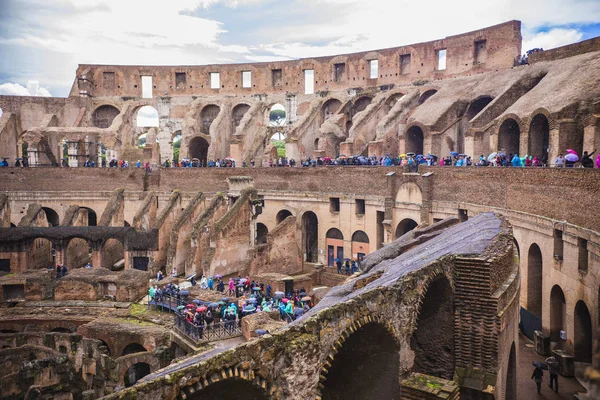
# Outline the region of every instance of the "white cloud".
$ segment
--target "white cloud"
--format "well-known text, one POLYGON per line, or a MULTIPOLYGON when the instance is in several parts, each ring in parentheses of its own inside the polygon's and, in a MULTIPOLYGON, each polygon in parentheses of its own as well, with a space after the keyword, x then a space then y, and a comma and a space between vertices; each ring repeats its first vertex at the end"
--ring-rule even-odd
POLYGON ((137 114, 136 123, 138 127, 159 127, 159 118, 157 110, 151 106, 144 106, 139 109, 137 114))
POLYGON ((531 34, 524 34, 523 48, 523 52, 535 48, 542 48, 546 50, 558 47, 579 41, 582 39, 583 35, 581 32, 575 29, 568 29, 556 28, 548 31, 531 34))
POLYGON ((39 81, 31 80, 27 82, 27 87, 17 83, 8 83, 0 84, 0 94, 5 95, 28 96, 35 96, 48 97, 52 96, 49 90, 45 88, 40 86, 39 81))

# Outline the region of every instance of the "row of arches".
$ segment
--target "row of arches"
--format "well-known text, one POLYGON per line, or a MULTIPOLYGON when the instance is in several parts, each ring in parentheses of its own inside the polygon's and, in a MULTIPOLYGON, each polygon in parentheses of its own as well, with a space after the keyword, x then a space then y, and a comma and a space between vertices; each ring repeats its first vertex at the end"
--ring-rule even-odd
MULTIPOLYGON (((88 207, 79 207, 79 213, 77 222, 77 226, 97 226, 97 216, 96 212, 92 209, 88 207)), ((47 206, 42 206, 42 210, 44 211, 47 222, 49 227, 55 227, 60 225, 60 218, 58 212, 52 208, 47 206)))

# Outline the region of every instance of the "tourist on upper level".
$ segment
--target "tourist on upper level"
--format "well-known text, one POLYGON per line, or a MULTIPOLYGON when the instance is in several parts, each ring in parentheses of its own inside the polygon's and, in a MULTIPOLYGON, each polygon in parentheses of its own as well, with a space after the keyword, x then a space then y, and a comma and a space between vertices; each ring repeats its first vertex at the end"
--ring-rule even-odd
POLYGON ((563 167, 564 163, 564 159, 562 153, 560 153, 557 157, 554 162, 555 166, 555 167, 559 168, 563 167))
POLYGON ((157 281, 161 281, 163 279, 163 275, 161 271, 159 270, 157 273, 157 281))
POLYGON ((214 288, 214 280, 212 276, 210 276, 208 280, 207 285, 209 290, 213 290, 214 288))
POLYGON ((136 167, 139 168, 141 167, 141 161, 139 160, 137 160, 136 167))
POLYGON ((171 274, 172 277, 177 277, 177 271, 176 267, 173 267, 171 274))
POLYGON ((515 154, 511 161, 511 165, 514 167, 521 167, 522 165, 521 159, 519 158, 518 154, 515 154))
POLYGON ((593 155, 596 151, 596 149, 595 148, 593 152, 588 154, 588 152, 584 150, 583 156, 581 160, 582 167, 585 168, 593 168, 594 166, 594 162, 592 157, 593 155))

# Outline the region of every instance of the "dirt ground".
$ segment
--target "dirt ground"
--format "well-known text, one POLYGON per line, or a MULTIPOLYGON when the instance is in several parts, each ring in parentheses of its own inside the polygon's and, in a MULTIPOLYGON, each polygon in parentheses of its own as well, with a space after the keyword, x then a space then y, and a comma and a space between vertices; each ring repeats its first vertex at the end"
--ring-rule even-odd
POLYGON ((548 372, 544 371, 543 383, 542 384, 541 392, 538 396, 535 383, 531 378, 534 369, 532 365, 532 361, 544 361, 546 357, 538 355, 532 347, 525 346, 532 343, 528 338, 520 333, 519 339, 518 374, 517 380, 518 390, 518 399, 513 400, 545 399, 558 400, 573 400, 575 394, 586 391, 575 378, 566 378, 559 375, 558 380, 559 390, 557 394, 548 386, 550 381, 548 372))

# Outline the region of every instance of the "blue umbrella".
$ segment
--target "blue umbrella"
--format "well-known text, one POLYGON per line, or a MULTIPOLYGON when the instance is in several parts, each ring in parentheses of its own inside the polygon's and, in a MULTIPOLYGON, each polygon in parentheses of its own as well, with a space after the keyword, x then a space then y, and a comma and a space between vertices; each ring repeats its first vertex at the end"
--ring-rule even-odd
POLYGON ((259 329, 255 330, 255 333, 259 336, 261 336, 269 333, 269 331, 264 329, 259 329))
POLYGON ((548 370, 548 365, 546 363, 537 361, 533 361, 532 364, 534 367, 539 368, 543 370, 548 370))
POLYGON ((249 303, 255 303, 258 301, 254 298, 251 298, 247 300, 249 303))
POLYGON ((212 302, 208 304, 208 307, 215 308, 219 306, 219 304, 215 302, 212 302))
POLYGON ((228 303, 229 299, 228 297, 223 297, 225 298, 221 298, 220 302, 221 301, 225 303, 228 303))
POLYGON ((252 306, 246 306, 243 310, 243 311, 248 312, 254 312, 256 309, 256 307, 252 306))
POLYGON ((183 296, 184 297, 189 295, 190 293, 190 292, 186 290, 182 290, 179 292, 180 296, 183 296))
POLYGON ((202 303, 202 301, 197 299, 193 299, 195 300, 192 300, 192 302, 198 305, 201 305, 202 303))
POLYGON ((451 153, 450 151, 450 155, 454 157, 456 157, 460 154, 459 153, 455 151, 452 151, 451 153))

